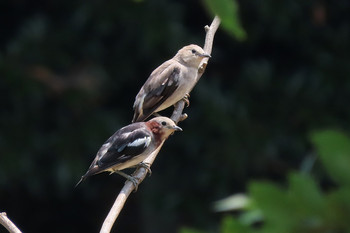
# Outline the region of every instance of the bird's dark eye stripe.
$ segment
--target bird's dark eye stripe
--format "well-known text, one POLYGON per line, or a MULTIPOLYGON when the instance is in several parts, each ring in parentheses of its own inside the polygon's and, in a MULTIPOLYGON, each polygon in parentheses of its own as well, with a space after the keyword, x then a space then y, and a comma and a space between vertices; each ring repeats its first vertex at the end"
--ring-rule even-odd
POLYGON ((160 123, 164 126, 166 125, 166 122, 164 121, 160 123))

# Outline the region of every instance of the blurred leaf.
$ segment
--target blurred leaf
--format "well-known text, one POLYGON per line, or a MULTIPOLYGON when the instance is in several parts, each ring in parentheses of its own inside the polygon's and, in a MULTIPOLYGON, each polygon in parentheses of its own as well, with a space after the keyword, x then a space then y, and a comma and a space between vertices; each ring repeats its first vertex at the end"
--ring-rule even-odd
POLYGON ((231 216, 226 216, 225 218, 224 216, 221 226, 221 233, 241 233, 250 232, 250 228, 249 227, 244 225, 237 220, 231 216))
POLYGON ((319 190, 315 182, 312 177, 306 174, 300 173, 291 173, 289 176, 289 187, 288 192, 289 198, 292 208, 288 210, 284 210, 288 213, 290 213, 290 217, 296 219, 294 221, 296 229, 313 230, 320 229, 324 224, 324 214, 326 211, 325 199, 319 190))
POLYGON ((323 130, 311 133, 311 140, 315 146, 318 152, 322 162, 330 176, 337 182, 340 184, 350 185, 350 171, 349 167, 350 163, 350 138, 342 133, 338 131, 332 130, 323 130))
POLYGON ((265 222, 264 226, 265 232, 283 232, 287 229, 291 229, 292 226, 295 220, 290 216, 289 210, 292 208, 285 192, 276 185, 266 182, 254 182, 250 184, 249 188, 252 200, 256 203, 257 207, 261 210, 264 217, 265 222))
POLYGON ((257 206, 264 211, 264 215, 273 215, 278 212, 282 212, 283 209, 288 208, 287 204, 286 195, 278 186, 271 183, 265 182, 252 182, 249 187, 250 193, 252 198, 256 203, 257 206))
POLYGON ((205 3, 207 7, 213 14, 218 15, 221 20, 221 23, 224 29, 233 36, 237 38, 240 42, 246 39, 246 33, 244 29, 242 27, 240 23, 238 12, 238 7, 239 9, 237 2, 234 0, 205 0, 205 3))
POLYGON ((326 210, 327 218, 327 224, 338 230, 338 232, 350 232, 350 223, 348 219, 348 217, 350 214, 350 188, 348 187, 343 187, 331 193, 327 196, 327 212, 326 210))
POLYGON ((242 194, 236 194, 234 195, 233 195, 218 201, 214 203, 214 210, 218 212, 221 211, 225 211, 241 209, 246 208, 250 201, 249 199, 246 195, 242 194))
POLYGON ((324 198, 322 194, 316 184, 314 180, 308 175, 300 173, 291 173, 289 176, 289 194, 291 199, 294 204, 294 207, 299 207, 305 210, 314 212, 318 212, 323 210, 324 204, 324 198))
POLYGON ((239 217, 239 221, 245 225, 252 225, 256 223, 264 221, 263 220, 263 215, 261 210, 254 207, 252 208, 254 209, 241 213, 243 214, 239 217))
POLYGON ((342 224, 346 223, 350 228, 350 223, 348 220, 348 216, 350 216, 350 188, 348 187, 343 187, 329 194, 327 197, 328 210, 332 210, 327 212, 329 213, 328 217, 330 218, 335 222, 339 222, 336 224, 342 224))
MULTIPOLYGON (((328 201, 332 202, 333 203, 337 203, 341 209, 350 211, 350 188, 348 187, 344 187, 330 193, 328 196, 328 201)), ((348 217, 350 214, 350 212, 349 214, 348 217)))

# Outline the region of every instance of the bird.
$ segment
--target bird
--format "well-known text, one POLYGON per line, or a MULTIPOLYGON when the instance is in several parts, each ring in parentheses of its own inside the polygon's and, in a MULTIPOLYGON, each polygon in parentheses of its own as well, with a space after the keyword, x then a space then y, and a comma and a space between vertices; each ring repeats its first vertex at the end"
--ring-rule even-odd
POLYGON ((137 95, 133 106, 134 112, 132 122, 137 122, 144 121, 153 114, 169 107, 175 104, 180 100, 184 98, 188 105, 189 103, 188 98, 189 94, 197 82, 198 80, 198 69, 201 62, 204 58, 209 58, 212 56, 204 52, 204 51, 200 46, 193 44, 191 44, 180 49, 173 58, 165 62, 153 71, 140 90, 137 95))
POLYGON ((86 173, 84 174, 76 185, 77 186, 88 177, 105 171, 108 171, 112 173, 117 173, 123 176, 127 179, 133 182, 136 191, 137 187, 137 183, 135 178, 121 171, 124 169, 136 166, 145 166, 142 162, 145 159, 154 151, 175 131, 182 131, 182 129, 173 122, 170 118, 164 117, 156 117, 146 122, 138 122, 130 124, 116 131, 101 147, 98 151, 95 158, 86 173))

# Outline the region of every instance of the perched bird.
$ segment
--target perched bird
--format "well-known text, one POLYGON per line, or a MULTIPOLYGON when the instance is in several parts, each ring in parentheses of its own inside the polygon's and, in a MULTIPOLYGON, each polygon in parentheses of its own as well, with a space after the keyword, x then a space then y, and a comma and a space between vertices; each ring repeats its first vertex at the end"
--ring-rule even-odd
POLYGON ((118 173, 134 183, 135 187, 137 188, 136 183, 134 178, 120 171, 121 170, 138 165, 154 151, 158 148, 159 145, 163 142, 175 131, 182 131, 182 129, 175 124, 172 120, 166 117, 157 117, 145 122, 139 122, 128 125, 118 130, 106 141, 98 151, 96 156, 85 175, 84 174, 76 186, 78 185, 88 177, 105 171, 109 171, 112 173, 118 173))
POLYGON ((203 58, 207 57, 211 57, 210 55, 205 53, 202 48, 197 45, 192 44, 181 48, 173 58, 165 62, 153 71, 137 95, 133 106, 134 110, 134 114, 132 122, 138 122, 143 121, 154 113, 165 109, 173 105, 183 98, 187 98, 190 92, 198 81, 198 68, 203 58))

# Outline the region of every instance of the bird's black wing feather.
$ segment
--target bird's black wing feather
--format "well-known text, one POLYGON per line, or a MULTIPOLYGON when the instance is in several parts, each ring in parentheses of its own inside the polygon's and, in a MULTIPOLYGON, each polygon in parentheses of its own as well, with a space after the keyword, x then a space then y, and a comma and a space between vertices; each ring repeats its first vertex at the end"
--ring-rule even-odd
POLYGON ((138 126, 144 123, 134 123, 134 124, 127 126, 123 128, 118 131, 108 139, 98 152, 97 155, 98 158, 97 163, 100 169, 103 170, 113 166, 124 162, 144 152, 149 145, 151 140, 151 134, 146 128, 138 126))

